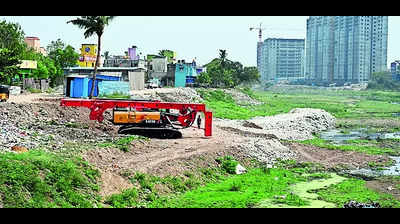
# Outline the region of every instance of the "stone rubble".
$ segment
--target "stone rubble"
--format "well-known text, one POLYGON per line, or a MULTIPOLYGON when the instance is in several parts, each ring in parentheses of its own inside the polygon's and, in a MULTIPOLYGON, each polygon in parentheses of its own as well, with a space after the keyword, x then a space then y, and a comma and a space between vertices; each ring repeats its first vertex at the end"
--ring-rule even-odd
MULTIPOLYGON (((0 104, 0 151, 11 151, 12 147, 24 147, 28 149, 40 148, 47 148, 58 149, 62 147, 65 142, 79 142, 94 143, 105 139, 109 139, 115 128, 109 121, 104 121, 103 124, 96 124, 94 120, 89 122, 89 111, 75 108, 66 108, 62 107, 57 103, 52 103, 45 102, 41 103, 22 104, 10 103, 4 103, 0 104)), ((105 112, 106 118, 110 119, 112 114, 105 112)))
POLYGON ((229 127, 244 132, 249 132, 257 134, 272 134, 283 140, 303 140, 312 139, 314 133, 318 133, 335 127, 335 118, 327 112, 319 109, 299 108, 290 111, 289 113, 266 117, 256 117, 246 121, 242 120, 237 120, 219 119, 217 125, 220 127, 229 127))

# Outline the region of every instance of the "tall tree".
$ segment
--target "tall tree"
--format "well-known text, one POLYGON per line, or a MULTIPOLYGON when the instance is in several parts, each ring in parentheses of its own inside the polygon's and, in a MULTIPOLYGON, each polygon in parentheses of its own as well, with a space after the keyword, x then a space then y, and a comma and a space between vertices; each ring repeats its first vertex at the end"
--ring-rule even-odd
POLYGON ((224 69, 225 67, 226 62, 227 54, 226 50, 221 50, 220 48, 219 52, 220 51, 219 55, 221 62, 220 60, 221 68, 224 69))
POLYGON ((57 41, 51 41, 51 42, 47 47, 46 49, 49 54, 51 53, 49 52, 54 52, 58 49, 64 49, 65 45, 65 43, 60 39, 55 40, 57 41))
POLYGON ((18 70, 18 66, 21 62, 21 56, 23 53, 26 46, 24 39, 25 35, 21 27, 18 23, 11 23, 4 20, 0 22, 0 82, 4 82, 8 84, 11 84, 12 77, 16 74, 18 70))
POLYGON ((93 77, 93 81, 91 91, 89 97, 89 99, 93 98, 95 85, 97 69, 100 61, 101 49, 101 38, 104 32, 105 27, 116 17, 114 16, 81 16, 81 18, 76 18, 78 19, 68 21, 67 23, 73 23, 71 24, 76 25, 80 28, 85 30, 84 34, 85 38, 89 38, 95 34, 97 34, 98 40, 98 46, 97 54, 94 71, 93 77))

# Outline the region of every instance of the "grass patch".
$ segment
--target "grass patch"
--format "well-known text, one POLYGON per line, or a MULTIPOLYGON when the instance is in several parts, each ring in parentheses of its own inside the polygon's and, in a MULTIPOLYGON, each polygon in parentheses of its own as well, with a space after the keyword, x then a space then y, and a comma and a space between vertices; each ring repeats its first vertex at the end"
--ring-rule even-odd
POLYGON ((65 208, 80 207, 86 208, 97 207, 100 198, 96 195, 100 187, 96 184, 99 173, 80 158, 75 158, 65 159, 57 155, 41 151, 30 151, 22 154, 8 153, 0 154, 0 198, 4 207, 19 208, 50 208, 61 207, 65 208))
POLYGON ((115 92, 111 94, 100 94, 99 98, 100 97, 101 98, 116 99, 130 99, 130 95, 125 94, 122 92, 115 92))
MULTIPOLYGON (((240 175, 230 176, 216 183, 210 183, 204 186, 177 196, 172 198, 170 197, 161 197, 150 204, 149 207, 189 208, 240 208, 253 207, 261 200, 267 198, 272 198, 276 195, 281 195, 287 192, 289 185, 305 179, 296 174, 287 170, 275 168, 270 168, 267 173, 266 171, 260 168, 249 170, 248 173, 240 175)), ((297 199, 294 197, 286 199, 289 201, 295 202, 297 199)))
POLYGON ((400 208, 400 201, 396 200, 392 195, 380 193, 374 191, 369 189, 365 185, 365 181, 356 179, 350 179, 344 181, 341 183, 331 186, 326 189, 321 190, 317 192, 322 200, 334 203, 339 207, 343 207, 344 204, 352 200, 363 203, 377 202, 384 208, 400 208))
POLYGON ((133 141, 142 140, 148 141, 149 139, 149 138, 141 136, 132 135, 132 136, 125 137, 114 140, 110 142, 99 143, 98 146, 101 147, 105 148, 110 147, 114 147, 119 149, 125 152, 129 152, 130 148, 129 148, 131 144, 133 141))
POLYGON ((391 148, 383 148, 376 146, 371 146, 355 144, 343 145, 336 145, 332 144, 328 141, 320 138, 315 138, 310 140, 298 141, 299 142, 303 144, 316 146, 322 148, 334 150, 351 151, 361 152, 364 153, 372 155, 381 155, 386 154, 390 155, 395 156, 399 154, 399 152, 391 148))
POLYGON ((221 164, 222 169, 226 172, 230 174, 235 174, 236 172, 236 168, 239 163, 230 156, 224 156, 226 157, 218 158, 216 161, 221 164))
POLYGON ((39 89, 31 88, 26 89, 31 93, 41 93, 43 92, 39 89))

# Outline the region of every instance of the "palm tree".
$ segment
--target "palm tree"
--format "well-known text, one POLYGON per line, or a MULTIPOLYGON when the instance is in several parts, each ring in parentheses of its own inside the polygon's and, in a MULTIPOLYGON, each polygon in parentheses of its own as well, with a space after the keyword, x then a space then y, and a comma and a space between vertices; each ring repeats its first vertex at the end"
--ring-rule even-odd
POLYGON ((98 49, 97 54, 94 71, 93 78, 93 82, 89 98, 90 99, 93 97, 97 70, 98 65, 100 60, 101 50, 101 36, 103 35, 105 27, 117 16, 81 16, 81 18, 76 18, 78 19, 68 21, 67 23, 73 23, 71 24, 76 25, 80 28, 85 30, 84 34, 85 38, 86 38, 90 37, 97 33, 98 39, 98 49))
POLYGON ((225 67, 225 63, 227 56, 226 50, 219 50, 220 52, 219 54, 221 62, 220 63, 223 70, 225 67))

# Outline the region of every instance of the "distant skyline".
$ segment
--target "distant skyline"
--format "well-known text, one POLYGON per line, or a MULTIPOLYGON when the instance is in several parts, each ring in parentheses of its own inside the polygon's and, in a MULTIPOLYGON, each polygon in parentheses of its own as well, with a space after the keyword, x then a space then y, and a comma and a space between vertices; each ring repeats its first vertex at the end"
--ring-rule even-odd
MULTIPOLYGON (((217 57, 219 49, 226 49, 229 59, 240 62, 245 66, 257 66, 257 51, 258 31, 249 31, 249 27, 258 27, 261 21, 266 29, 263 33, 263 40, 269 38, 306 38, 306 23, 308 16, 119 16, 108 26, 102 39, 102 54, 107 50, 112 55, 122 55, 130 47, 134 45, 138 47, 138 51, 143 53, 142 57, 148 54, 156 54, 163 49, 168 49, 176 51, 179 59, 191 60, 195 58, 199 64, 205 64, 217 57)), ((42 48, 59 38, 77 50, 85 43, 97 44, 97 36, 85 39, 82 30, 75 26, 66 22, 79 16, 0 16, 0 19, 19 23, 27 36, 35 36, 40 38, 42 48)), ((400 30, 396 29, 400 24, 400 16, 389 16, 388 53, 388 66, 395 60, 400 60, 400 30)))

